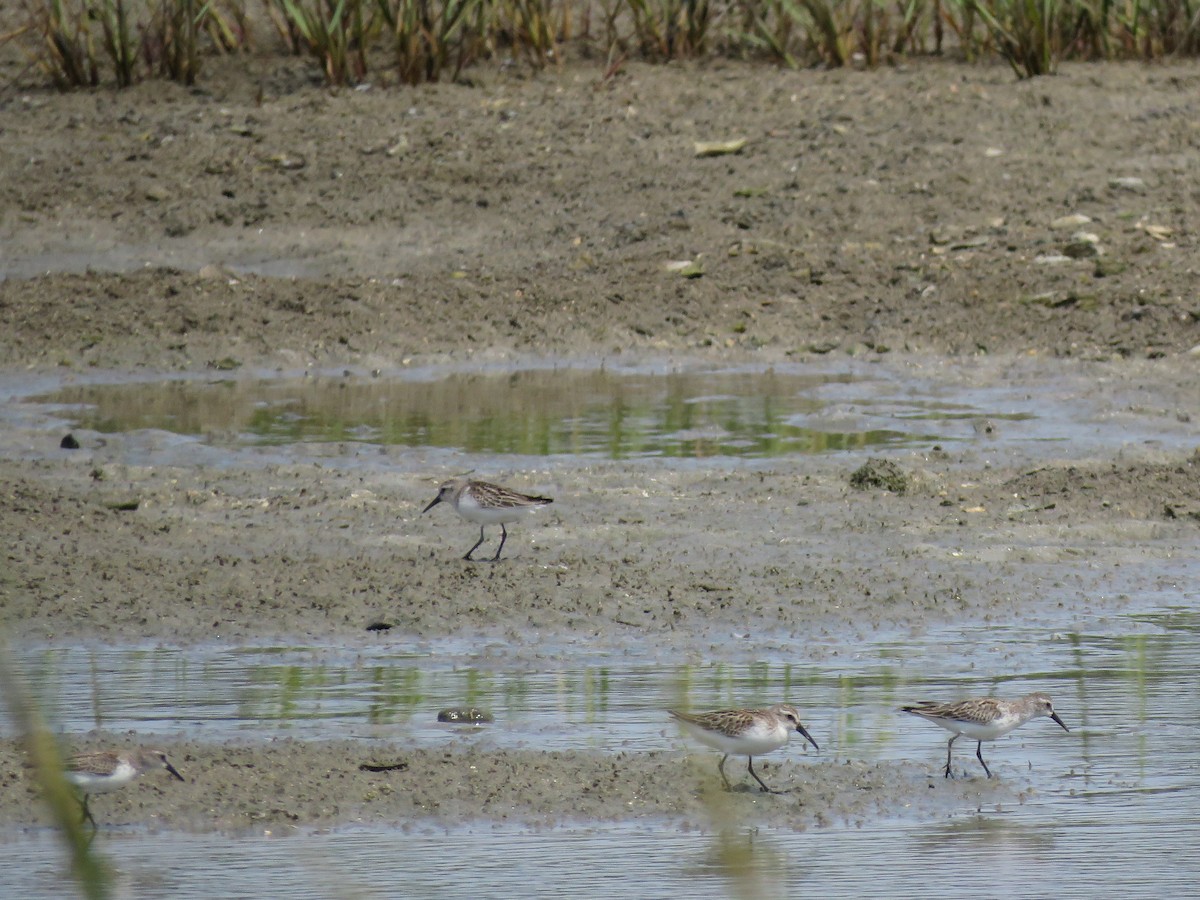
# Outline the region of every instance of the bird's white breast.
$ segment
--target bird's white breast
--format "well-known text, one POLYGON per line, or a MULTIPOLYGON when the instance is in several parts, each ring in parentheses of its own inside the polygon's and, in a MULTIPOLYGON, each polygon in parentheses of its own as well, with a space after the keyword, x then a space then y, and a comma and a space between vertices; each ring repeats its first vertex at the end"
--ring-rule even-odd
POLYGON ((69 781, 88 793, 104 793, 117 790, 132 781, 138 775, 138 770, 128 762, 122 760, 110 775, 104 776, 93 773, 77 771, 65 773, 69 781))
POLYGON ((483 525, 505 523, 516 521, 540 508, 540 506, 530 505, 496 507, 481 505, 469 490, 462 493, 456 506, 458 514, 468 521, 483 525))
POLYGON ((788 742, 789 730, 781 725, 771 725, 761 722, 756 722, 748 729, 737 735, 727 735, 721 732, 707 729, 690 722, 682 721, 683 726, 699 741, 724 753, 753 756, 773 751, 783 746, 788 742))

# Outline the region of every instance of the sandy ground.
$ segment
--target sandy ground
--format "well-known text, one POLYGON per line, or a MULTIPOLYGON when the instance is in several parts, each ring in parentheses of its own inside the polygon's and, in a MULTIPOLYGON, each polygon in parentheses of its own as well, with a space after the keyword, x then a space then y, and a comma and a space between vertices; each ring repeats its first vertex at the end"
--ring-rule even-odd
MULTIPOLYGON (((870 73, 787 72, 741 65, 630 67, 608 83, 584 65, 531 80, 511 70, 481 71, 473 84, 333 93, 310 85, 298 64, 256 58, 213 73, 196 92, 162 84, 62 96, 30 87, 0 96, 0 361, 9 384, 110 372, 350 368, 359 373, 428 364, 564 359, 757 364, 850 356, 935 367, 939 359, 981 358, 980 381, 1004 379, 1035 360, 1095 379, 1083 401, 1187 431, 1200 415, 1200 313, 1196 291, 1197 66, 1070 66, 1061 77, 1016 84, 1006 70, 928 63, 870 73), (698 159, 694 141, 747 138, 740 155, 698 159), (700 277, 685 278, 669 264, 687 260, 700 277)), ((389 467, 131 465, 122 436, 57 453, 58 434, 8 434, 0 467, 0 606, 10 642, 366 641, 373 621, 410 636, 491 635, 511 642, 510 665, 547 666, 579 640, 599 652, 633 643, 673 654, 747 653, 760 630, 819 664, 823 639, 1039 613, 1040 589, 1052 582, 1070 611, 1119 611, 1140 582, 1111 576, 1197 555, 1200 461, 1194 452, 1149 447, 1001 460, 981 448, 902 455, 909 491, 855 490, 845 460, 799 457, 726 472, 650 463, 592 462, 486 473, 516 488, 555 496, 551 514, 513 529, 504 563, 473 565, 458 559, 477 532, 448 513, 418 517, 443 476, 396 450, 389 467)), ((796 827, 875 818, 912 795, 914 815, 1019 800, 1028 784, 974 779, 925 791, 929 761, 893 768, 790 750, 760 764, 791 793, 717 795, 711 755, 438 751, 396 749, 405 771, 362 773, 363 748, 335 743, 209 744, 198 738, 166 746, 188 783, 155 779, 95 803, 107 820, 193 829, 509 819, 537 824, 650 816, 709 821, 714 804, 796 827)), ((0 742, 0 820, 22 825, 45 821, 13 741, 0 742)), ((85 736, 82 747, 128 743, 130 736, 85 736)))

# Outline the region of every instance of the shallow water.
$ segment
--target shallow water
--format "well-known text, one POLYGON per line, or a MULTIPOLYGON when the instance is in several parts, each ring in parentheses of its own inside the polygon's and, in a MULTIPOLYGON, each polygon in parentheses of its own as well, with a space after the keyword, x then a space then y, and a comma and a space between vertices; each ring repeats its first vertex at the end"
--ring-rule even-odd
MULTIPOLYGON (((1199 876, 1200 746, 1193 740, 1200 699, 1194 689, 1194 661, 1200 651, 1197 593, 1171 587, 1125 615, 988 627, 960 626, 866 642, 823 642, 816 664, 777 649, 727 665, 700 665, 656 659, 650 647, 634 648, 618 668, 589 658, 554 671, 529 672, 486 649, 446 643, 407 647, 399 641, 361 653, 338 647, 156 648, 24 648, 20 660, 56 724, 68 735, 101 726, 110 731, 255 739, 283 733, 308 739, 360 737, 368 751, 445 744, 633 751, 675 749, 718 757, 688 743, 662 713, 665 706, 711 707, 788 698, 800 704, 821 753, 794 742, 782 752, 814 772, 845 759, 905 762, 913 767, 916 789, 939 786, 947 734, 895 711, 901 701, 990 693, 1011 696, 1035 689, 1050 692, 1071 733, 1041 718, 984 749, 996 777, 1029 785, 1020 802, 987 809, 950 809, 940 821, 913 819, 901 806, 883 820, 803 830, 743 826, 722 832, 703 823, 608 824, 532 830, 479 822, 445 830, 426 824, 255 834, 187 834, 106 827, 97 846, 114 865, 118 897, 261 897, 264 884, 294 897, 523 896, 754 897, 963 896, 964 881, 938 872, 973 872, 970 893, 996 897, 1186 896, 1199 876), (493 726, 460 729, 434 722, 438 708, 469 703, 494 711, 493 726)), ((66 891, 60 847, 50 830, 0 831, 0 895, 50 898, 66 891)), ((971 743, 955 746, 955 771, 980 777, 971 743)))
MULTIPOLYGON (((533 671, 489 654, 465 655, 454 644, 427 644, 421 653, 397 644, 377 651, 331 647, 153 648, 110 646, 91 648, 23 648, 16 655, 49 720, 66 736, 96 729, 173 737, 204 733, 206 740, 258 739, 281 735, 315 740, 351 737, 395 747, 463 744, 510 748, 646 750, 688 746, 665 717, 667 707, 701 708, 790 700, 800 705, 824 756, 875 760, 936 759, 945 742, 936 729, 894 712, 901 702, 966 694, 1017 695, 1038 689, 1051 693, 1076 736, 1065 746, 1056 726, 1028 725, 1012 741, 1028 735, 1030 759, 1061 769, 1078 762, 1063 746, 1090 747, 1096 717, 1106 718, 1115 709, 1136 710, 1144 722, 1156 712, 1169 713, 1169 702, 1187 681, 1200 648, 1200 617, 1184 608, 1105 620, 1103 633, 1018 626, 956 627, 909 638, 824 644, 819 663, 802 651, 769 650, 735 663, 703 664, 652 659, 650 647, 634 648, 619 662, 552 663, 533 671), (494 713, 494 725, 466 728, 436 722, 440 708, 477 705, 494 713)), ((976 766, 964 743, 958 746, 964 765, 976 766)))
POLYGON ((823 385, 862 381, 847 374, 715 371, 663 373, 624 373, 566 368, 501 373, 452 374, 440 379, 327 377, 75 385, 28 398, 66 417, 68 426, 108 434, 149 428, 218 441, 233 447, 311 442, 352 441, 410 447, 449 447, 472 453, 511 453, 540 456, 568 455, 623 459, 650 456, 768 456, 927 442, 952 438, 955 428, 934 428, 935 420, 982 418, 986 414, 966 407, 925 406, 917 399, 889 406, 872 399, 878 411, 843 417, 841 429, 828 420, 831 405, 819 396, 823 385))
MULTIPOLYGON (((348 443, 452 450, 493 460, 498 454, 635 460, 643 458, 769 458, 796 454, 972 443, 995 449, 1056 443, 1113 447, 1146 442, 1184 447, 1195 438, 1186 421, 1173 421, 1168 410, 1144 408, 1114 396, 1085 368, 988 372, 969 365, 932 367, 851 361, 754 367, 627 368, 543 365, 518 370, 429 368, 379 373, 310 374, 302 377, 134 377, 96 374, 0 385, 0 426, 94 433, 102 444, 108 435, 170 435, 174 439, 142 440, 147 462, 158 462, 155 453, 183 441, 236 453, 240 449, 348 443)), ((41 451, 57 449, 57 438, 41 451)))
MULTIPOLYGON (((766 828, 726 835, 679 831, 666 823, 526 832, 509 828, 427 834, 356 828, 286 837, 191 834, 105 834, 103 848, 115 865, 114 894, 120 898, 262 897, 265 883, 271 895, 300 898, 463 897, 635 897, 642 898, 923 897, 932 898, 1053 896, 1067 898, 1191 896, 1199 870, 1194 849, 1200 833, 1194 806, 1174 809, 1181 817, 1153 841, 1127 841, 1124 830, 1093 819, 1085 802, 1073 811, 1028 807, 909 827, 894 823, 798 832, 766 828)), ((0 838, 0 887, 8 896, 57 897, 64 887, 54 835, 44 832, 0 838)))
MULTIPOLYGON (((1039 689, 1052 693, 1071 734, 1039 719, 985 749, 996 777, 1026 782, 1034 788, 1020 803, 985 811, 952 809, 943 821, 914 821, 900 808, 883 821, 798 831, 745 826, 724 832, 667 822, 533 830, 479 823, 443 830, 426 825, 231 835, 104 829, 97 846, 115 866, 117 897, 252 897, 269 891, 295 897, 526 896, 749 897, 824 896, 1021 897, 1047 895, 1070 898, 1189 895, 1199 874, 1200 756, 1193 734, 1198 708, 1193 662, 1200 647, 1200 615, 1188 608, 1160 609, 1105 621, 1105 632, 1034 629, 948 629, 905 641, 883 641, 828 658, 818 671, 794 671, 786 694, 804 705, 807 725, 824 748, 805 763, 816 770, 841 758, 909 760, 938 786, 945 744, 943 731, 893 712, 898 700, 1039 689), (960 677, 965 659, 978 659, 977 678, 960 677), (987 670, 1018 673, 1002 679, 987 670)), ((453 740, 563 747, 654 748, 687 746, 663 721, 660 706, 685 701, 700 707, 729 703, 732 696, 760 696, 789 676, 780 660, 716 667, 631 667, 616 673, 587 669, 531 679, 518 673, 483 674, 432 663, 432 658, 393 657, 393 664, 413 667, 412 711, 396 710, 385 737, 392 748, 447 740, 447 732, 427 723, 436 707, 472 684, 472 698, 498 712, 496 727, 462 732, 453 740)), ((155 683, 166 693, 145 698, 156 719, 105 720, 106 727, 187 733, 193 726, 188 698, 173 706, 164 695, 173 689, 242 693, 226 726, 240 733, 273 733, 282 726, 275 703, 258 697, 255 682, 276 680, 279 665, 340 671, 337 684, 362 698, 341 697, 343 720, 305 717, 325 707, 318 684, 292 710, 308 736, 343 736, 343 726, 371 735, 373 681, 352 675, 384 660, 350 664, 336 648, 228 654, 250 664, 241 684, 210 650, 187 662, 176 652, 114 649, 100 655, 43 650, 53 661, 39 675, 42 692, 65 698, 69 680, 87 671, 111 686, 111 666, 131 662, 133 678, 115 708, 155 683)), ((60 847, 51 831, 0 832, 0 894, 49 898, 65 891, 60 847)), ((979 777, 969 743, 957 746, 956 767, 979 777)), ((86 716, 87 704, 59 699, 59 715, 86 716)))

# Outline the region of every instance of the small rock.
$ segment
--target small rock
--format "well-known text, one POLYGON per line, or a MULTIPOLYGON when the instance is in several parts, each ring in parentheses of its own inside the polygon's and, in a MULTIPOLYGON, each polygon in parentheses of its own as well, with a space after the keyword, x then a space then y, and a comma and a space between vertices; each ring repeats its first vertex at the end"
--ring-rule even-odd
POLYGON ((232 271, 218 264, 209 263, 201 267, 197 273, 200 278, 206 280, 222 280, 236 283, 237 277, 232 271))
POLYGON ((155 202, 164 202, 171 198, 171 193, 168 189, 161 185, 152 185, 146 190, 145 195, 146 199, 155 202))
POLYGON ((60 448, 62 449, 73 450, 80 449, 81 446, 77 439, 70 432, 60 440, 60 448))
POLYGON ((684 278, 692 279, 702 277, 704 273, 702 265, 696 260, 674 260, 666 263, 664 267, 667 271, 675 273, 684 278))
POLYGON ((1075 234, 1070 242, 1063 247, 1063 254, 1072 259, 1094 258, 1100 255, 1100 249, 1098 245, 1098 237, 1093 234, 1080 232, 1075 234))
POLYGON ((305 168, 307 164, 305 158, 299 154, 279 153, 269 157, 268 161, 278 169, 284 171, 293 171, 305 168))
POLYGON ((1110 188, 1118 190, 1123 190, 1138 193, 1144 193, 1146 190, 1146 185, 1144 179, 1137 177, 1118 177, 1110 179, 1108 183, 1110 188))
POLYGON ((745 138, 726 141, 694 142, 694 152, 696 157, 708 157, 735 154, 740 153, 747 143, 745 138))
POLYGON ((359 771, 374 772, 402 771, 408 768, 408 762, 398 762, 394 763, 363 763, 359 765, 359 771))
POLYGON ((849 480, 851 486, 859 490, 880 489, 899 494, 905 493, 909 486, 909 480, 897 464, 889 460, 876 458, 871 458, 852 474, 849 480))
POLYGON ((1071 228, 1077 228, 1083 225, 1088 224, 1093 220, 1089 217, 1082 214, 1073 214, 1057 218, 1050 223, 1051 230, 1065 230, 1071 228))
POLYGON ((437 721, 443 723, 468 724, 478 724, 491 723, 495 720, 491 712, 475 707, 467 708, 449 708, 441 710, 437 715, 437 721))
POLYGON ((989 243, 989 239, 985 236, 974 236, 964 238, 950 242, 949 247, 951 251, 974 249, 985 246, 989 243))

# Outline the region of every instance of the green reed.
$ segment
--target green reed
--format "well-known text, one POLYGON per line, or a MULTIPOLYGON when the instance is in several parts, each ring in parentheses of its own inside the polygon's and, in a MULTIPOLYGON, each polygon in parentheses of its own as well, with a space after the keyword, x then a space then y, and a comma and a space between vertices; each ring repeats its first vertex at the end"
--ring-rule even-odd
POLYGON ((570 36, 572 19, 570 3, 556 3, 552 0, 496 0, 493 19, 497 36, 511 48, 514 57, 521 55, 533 69, 540 69, 560 59, 558 43, 570 36))
POLYGON ((385 26, 384 32, 390 42, 395 72, 401 81, 410 84, 437 81, 448 69, 454 78, 467 66, 485 53, 485 36, 494 21, 486 19, 485 15, 496 8, 495 3, 485 3, 480 0, 378 0, 378 9, 385 26))
POLYGON ((249 40, 249 27, 245 9, 237 0, 161 0, 147 6, 147 17, 140 36, 141 51, 148 71, 166 79, 189 85, 194 84, 199 74, 203 58, 208 55, 229 53, 246 47, 249 40))
POLYGON ((243 0, 29 0, 24 0, 22 8, 23 26, 5 38, 19 41, 27 56, 54 86, 64 90, 99 85, 110 77, 118 87, 128 87, 147 77, 161 77, 187 84, 195 83, 204 56, 242 48, 249 39, 243 0))
POLYGON ((97 85, 100 81, 99 58, 85 4, 68 0, 50 0, 44 3, 37 0, 25 0, 24 13, 26 24, 19 34, 31 36, 33 41, 25 49, 27 54, 53 85, 61 89, 97 85))
POLYGON ((710 27, 714 17, 714 6, 707 0, 625 0, 626 11, 631 20, 634 43, 645 58, 664 60, 700 56, 707 52, 710 27))
POLYGON ((1060 18, 1064 5, 1052 0, 966 0, 990 33, 999 52, 1020 78, 1055 73, 1061 54, 1063 36, 1060 18))
MULTIPOLYGON (((600 61, 600 80, 608 80, 630 58, 656 62, 722 56, 771 61, 785 66, 872 67, 932 53, 970 61, 1004 59, 1021 78, 1053 74, 1063 60, 1160 59, 1169 56, 1200 56, 1200 0, 261 0, 260 11, 289 52, 310 54, 330 86, 365 82, 373 65, 407 85, 460 77, 466 68, 486 59, 519 61, 537 71, 570 55, 600 61), (592 33, 592 16, 602 25, 592 33)), ((245 48, 250 38, 246 0, 22 0, 22 26, 1 40, 17 40, 45 79, 59 88, 93 87, 109 81, 124 88, 148 76, 194 83, 206 57, 245 48)))
POLYGON ((110 878, 100 858, 92 848, 92 835, 84 829, 80 805, 65 777, 62 757, 55 739, 43 720, 39 707, 31 696, 24 678, 15 665, 4 637, 0 633, 0 697, 4 698, 10 720, 19 734, 34 778, 38 784, 67 850, 71 872, 79 886, 81 894, 91 900, 103 900, 111 895, 110 878))
POLYGON ((179 0, 175 3, 163 4, 153 11, 142 41, 147 62, 156 73, 164 77, 189 85, 194 84, 200 68, 198 36, 200 24, 196 0, 179 0))
POLYGON ((374 27, 373 9, 366 7, 362 0, 281 0, 283 12, 300 40, 320 65, 327 84, 338 85, 361 82, 367 74, 366 46, 374 27))

